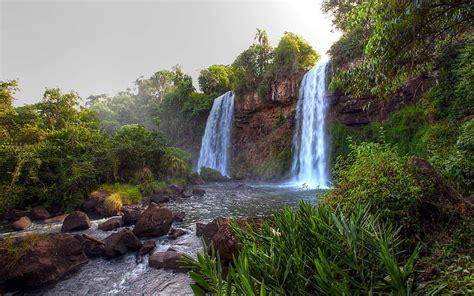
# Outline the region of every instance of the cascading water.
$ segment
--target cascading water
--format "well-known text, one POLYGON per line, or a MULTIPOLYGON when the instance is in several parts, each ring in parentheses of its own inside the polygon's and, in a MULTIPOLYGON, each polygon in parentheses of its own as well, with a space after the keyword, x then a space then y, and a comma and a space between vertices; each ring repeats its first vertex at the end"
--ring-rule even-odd
POLYGON ((325 127, 326 112, 328 105, 325 95, 326 89, 326 67, 329 62, 322 62, 317 65, 304 76, 300 87, 297 105, 296 121, 297 123, 293 141, 294 156, 293 157, 292 170, 293 182, 299 185, 304 184, 310 188, 320 188, 324 189, 329 187, 329 181, 327 163, 328 156, 327 137, 325 127))
POLYGON ((202 139, 201 147, 197 167, 198 173, 203 166, 217 170, 224 176, 230 176, 230 172, 229 168, 230 164, 230 148, 231 134, 234 106, 234 94, 230 91, 215 99, 207 121, 204 135, 202 139))

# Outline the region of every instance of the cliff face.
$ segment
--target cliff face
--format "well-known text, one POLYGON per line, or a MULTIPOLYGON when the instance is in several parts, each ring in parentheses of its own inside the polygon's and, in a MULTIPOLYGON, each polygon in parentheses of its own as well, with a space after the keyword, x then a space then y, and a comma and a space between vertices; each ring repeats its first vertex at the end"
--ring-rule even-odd
POLYGON ((235 178, 264 179, 280 179, 288 172, 291 164, 291 152, 296 102, 298 97, 299 85, 304 73, 275 81, 271 86, 268 96, 264 98, 260 98, 255 91, 236 96, 235 101, 234 122, 232 140, 232 173, 235 178))
POLYGON ((330 110, 328 114, 328 119, 330 123, 335 121, 354 128, 366 125, 375 121, 382 121, 387 119, 389 114, 400 109, 404 106, 414 104, 421 96, 421 95, 431 87, 433 83, 432 79, 424 78, 418 78, 407 81, 405 86, 385 100, 369 96, 357 98, 351 95, 345 95, 339 90, 329 93, 330 106, 330 110))

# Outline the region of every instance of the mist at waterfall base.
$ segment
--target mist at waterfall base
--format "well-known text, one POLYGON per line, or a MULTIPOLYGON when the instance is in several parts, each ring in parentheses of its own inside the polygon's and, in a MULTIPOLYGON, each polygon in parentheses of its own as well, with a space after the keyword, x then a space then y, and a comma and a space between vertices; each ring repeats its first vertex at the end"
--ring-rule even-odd
POLYGON ((328 62, 326 61, 318 64, 304 76, 300 86, 299 95, 296 110, 296 127, 293 140, 293 159, 291 171, 292 178, 288 184, 294 186, 311 188, 328 189, 330 184, 329 180, 328 163, 328 150, 326 128, 325 123, 328 104, 325 94, 326 92, 326 70, 328 62))
POLYGON ((207 121, 204 135, 202 139, 201 148, 196 170, 198 173, 204 167, 215 169, 225 176, 230 177, 230 146, 231 140, 234 105, 234 94, 230 91, 215 99, 207 121))

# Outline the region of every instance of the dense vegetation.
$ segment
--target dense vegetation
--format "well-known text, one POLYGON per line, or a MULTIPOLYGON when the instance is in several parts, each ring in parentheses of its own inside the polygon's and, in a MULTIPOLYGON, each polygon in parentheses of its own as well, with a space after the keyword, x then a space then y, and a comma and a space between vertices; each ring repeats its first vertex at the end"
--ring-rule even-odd
POLYGON ((112 136, 102 130, 96 111, 79 106, 80 99, 75 92, 64 94, 58 89, 47 89, 41 102, 16 108, 12 106, 14 93, 17 89, 15 81, 1 83, 1 101, 5 111, 0 116, 0 128, 2 136, 0 140, 0 169, 2 173, 0 179, 0 213, 15 208, 23 209, 36 206, 59 207, 65 209, 73 209, 80 205, 92 190, 107 182, 118 182, 136 184, 142 184, 158 179, 167 179, 171 177, 186 177, 189 171, 189 156, 184 152, 168 146, 167 141, 161 133, 147 130, 144 126, 137 124, 127 124, 120 127, 112 136))

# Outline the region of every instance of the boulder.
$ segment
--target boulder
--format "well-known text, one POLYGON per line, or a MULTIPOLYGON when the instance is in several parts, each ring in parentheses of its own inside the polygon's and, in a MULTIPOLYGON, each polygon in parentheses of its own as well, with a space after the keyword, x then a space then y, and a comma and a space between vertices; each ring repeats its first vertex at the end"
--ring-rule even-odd
POLYGON ((168 234, 171 239, 176 239, 181 236, 187 234, 187 231, 183 230, 184 229, 175 228, 171 228, 170 232, 168 234))
POLYGON ((31 210, 30 216, 32 220, 43 220, 47 219, 51 217, 50 213, 44 208, 42 207, 36 207, 31 210))
POLYGON ((183 221, 185 217, 185 212, 176 212, 178 213, 174 213, 173 217, 173 221, 176 222, 183 222, 183 221))
POLYGON ((145 241, 139 251, 139 255, 143 256, 151 252, 156 246, 156 245, 155 241, 151 240, 146 240, 148 241, 145 241))
POLYGON ((221 260, 225 263, 231 262, 234 256, 238 256, 240 244, 232 228, 231 223, 235 223, 244 230, 247 224, 259 227, 262 225, 263 221, 267 221, 272 218, 267 217, 257 218, 228 218, 218 217, 203 227, 201 231, 203 239, 208 246, 213 246, 215 250, 219 253, 221 260))
POLYGON ((171 269, 173 270, 184 271, 184 268, 181 267, 179 262, 180 262, 182 255, 182 254, 177 252, 171 251, 168 251, 164 252, 158 252, 150 256, 149 260, 149 264, 151 267, 158 268, 171 269))
POLYGON ((208 181, 214 182, 214 181, 218 182, 219 181, 226 181, 230 180, 229 178, 224 176, 218 171, 217 170, 205 167, 202 167, 200 171, 200 176, 203 180, 207 182, 208 181))
MULTIPOLYGON (((31 244, 22 256, 16 256, 8 252, 0 251, 0 281, 5 280, 8 286, 17 288, 34 287, 54 282, 70 272, 75 270, 89 260, 84 252, 80 241, 67 234, 56 234, 39 239, 31 244)), ((26 238, 19 238, 19 243, 26 238)))
POLYGON ((206 224, 198 222, 196 224, 196 236, 200 237, 202 236, 203 230, 206 225, 206 224))
POLYGON ((97 204, 97 199, 96 199, 91 198, 86 200, 82 203, 81 208, 84 212, 90 213, 95 212, 95 211, 97 204))
POLYGON ((79 211, 75 211, 67 216, 64 220, 61 230, 62 232, 66 232, 84 230, 88 229, 92 226, 91 225, 89 218, 85 213, 79 211))
POLYGON ((26 229, 30 227, 32 224, 31 219, 26 216, 24 216, 19 219, 11 224, 11 227, 16 231, 21 231, 26 229))
POLYGON ((43 220, 42 222, 46 224, 57 223, 63 223, 65 219, 68 215, 69 214, 63 214, 58 216, 57 216, 47 219, 43 220))
POLYGON ((177 195, 181 195, 184 191, 185 189, 186 188, 175 184, 173 184, 169 186, 169 188, 173 193, 177 195))
POLYGON ((168 196, 161 194, 154 194, 150 196, 150 202, 155 202, 153 203, 159 204, 169 202, 170 198, 168 196))
POLYGON ((82 235, 75 235, 74 237, 80 241, 84 250, 84 252, 89 258, 93 258, 103 256, 105 252, 105 243, 94 238, 90 237, 87 238, 82 235))
POLYGON ((123 227, 123 222, 122 217, 114 217, 116 218, 111 218, 104 222, 98 225, 98 229, 102 230, 103 231, 110 231, 118 228, 123 227))
POLYGON ((137 221, 143 212, 142 208, 134 207, 132 208, 124 208, 123 211, 123 217, 122 217, 124 225, 128 226, 136 224, 137 221))
POLYGON ((205 182, 197 173, 193 173, 189 178, 189 184, 194 185, 204 185, 205 183, 205 182))
POLYGON ((207 192, 203 189, 195 188, 197 189, 193 189, 192 192, 192 194, 195 196, 201 197, 205 195, 206 193, 207 192))
POLYGON ((128 229, 124 229, 119 232, 111 235, 105 239, 105 256, 110 257, 108 258, 118 257, 130 251, 138 251, 142 246, 141 241, 137 238, 133 232, 128 229))
POLYGON ((173 220, 173 216, 172 212, 168 209, 154 206, 149 206, 145 212, 140 216, 133 230, 134 234, 140 237, 156 237, 165 235, 169 232, 173 220))

